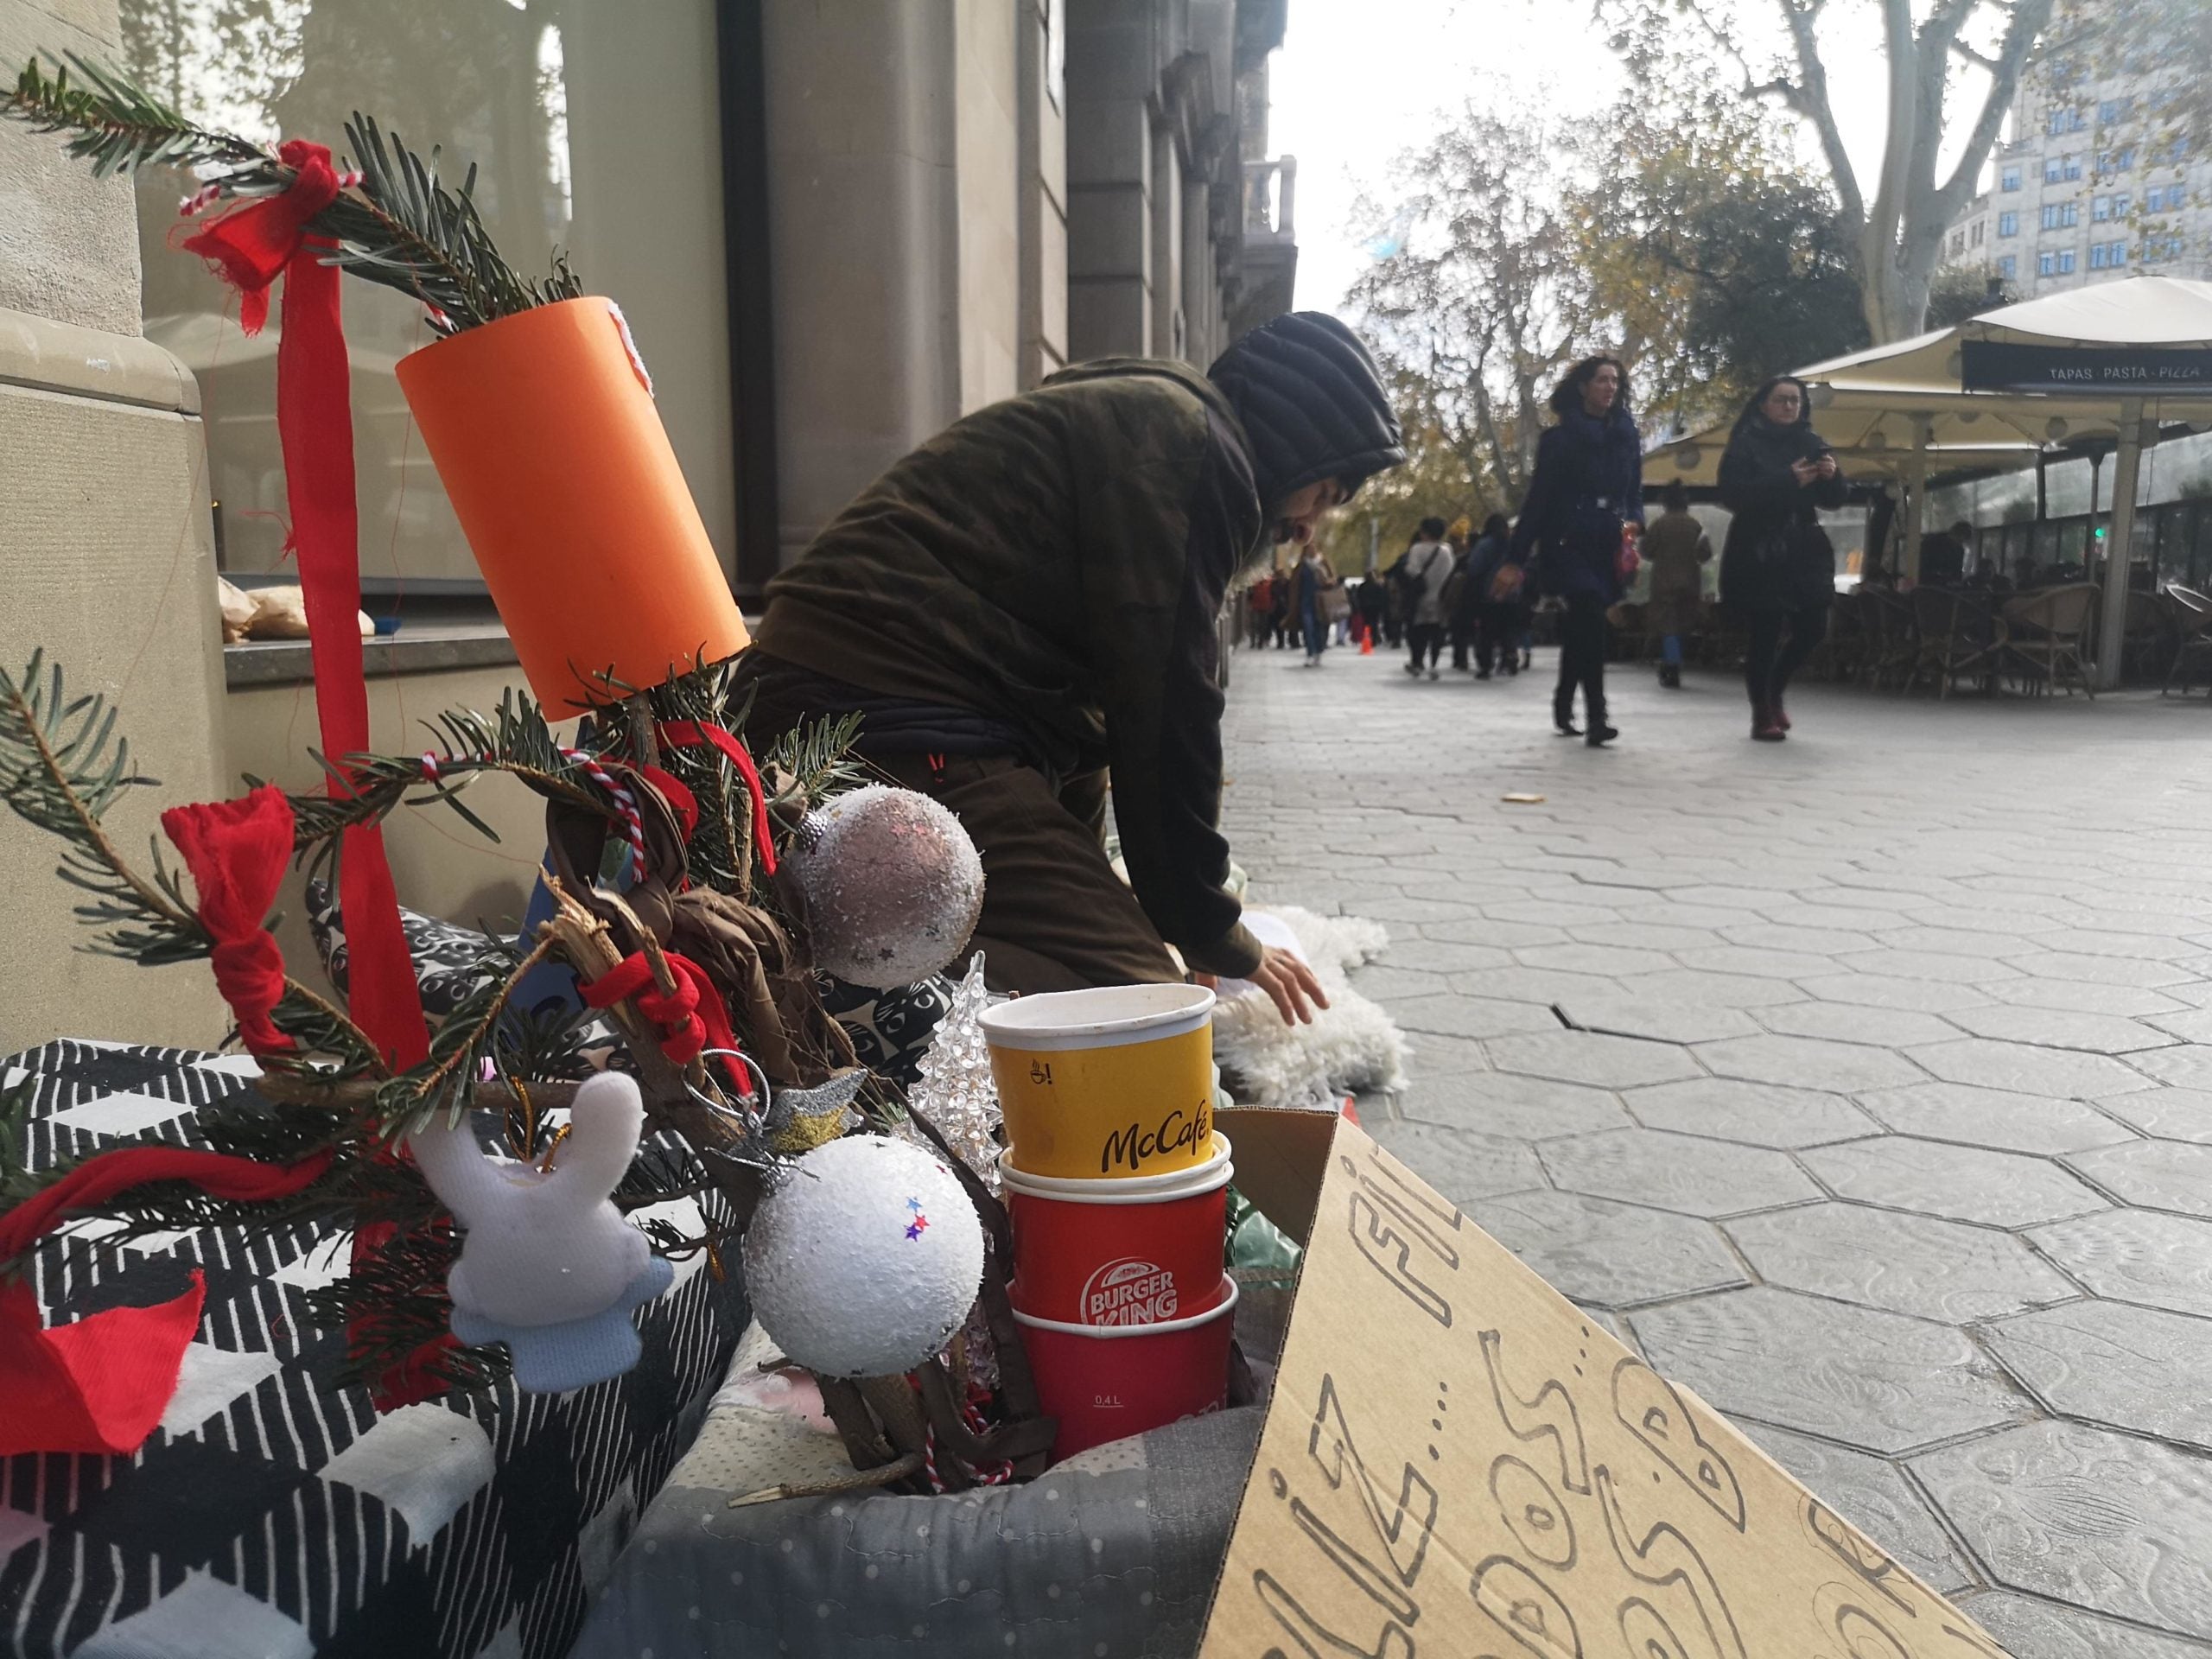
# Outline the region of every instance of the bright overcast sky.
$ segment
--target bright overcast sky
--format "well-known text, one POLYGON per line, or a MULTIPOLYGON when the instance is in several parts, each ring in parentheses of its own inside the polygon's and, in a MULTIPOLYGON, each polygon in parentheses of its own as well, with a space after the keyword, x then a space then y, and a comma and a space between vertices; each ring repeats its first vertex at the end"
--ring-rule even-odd
MULTIPOLYGON (((1551 100, 1565 112, 1601 106, 1618 86, 1620 71, 1591 18, 1588 0, 1292 0, 1284 46, 1274 60, 1271 86, 1271 148, 1300 161, 1294 221, 1300 251, 1295 303, 1305 308, 1334 308, 1368 260, 1352 209, 1362 187, 1382 195, 1392 158, 1420 143, 1478 85, 1510 88, 1509 97, 1551 100)), ((1833 8, 1822 31, 1835 106, 1861 179, 1871 179, 1880 157, 1885 84, 1878 26, 1871 6, 1833 8)), ((1776 26, 1774 0, 1734 0, 1742 16, 1763 35, 1776 26)))

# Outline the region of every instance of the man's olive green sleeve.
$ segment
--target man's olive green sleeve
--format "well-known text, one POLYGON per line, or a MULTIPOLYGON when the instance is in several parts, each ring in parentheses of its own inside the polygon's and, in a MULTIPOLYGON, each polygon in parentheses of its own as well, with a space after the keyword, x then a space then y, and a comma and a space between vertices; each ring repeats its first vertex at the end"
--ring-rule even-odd
POLYGON ((1221 693, 1217 683, 1218 617, 1231 576, 1257 542, 1262 519, 1246 446, 1230 421, 1192 401, 1171 430, 1152 429, 1128 463, 1104 473, 1084 497, 1084 590, 1108 729, 1115 817, 1132 887, 1150 919, 1192 969, 1246 977, 1261 962, 1261 947, 1241 923, 1241 902, 1228 891, 1229 846, 1217 828, 1222 794, 1221 693))

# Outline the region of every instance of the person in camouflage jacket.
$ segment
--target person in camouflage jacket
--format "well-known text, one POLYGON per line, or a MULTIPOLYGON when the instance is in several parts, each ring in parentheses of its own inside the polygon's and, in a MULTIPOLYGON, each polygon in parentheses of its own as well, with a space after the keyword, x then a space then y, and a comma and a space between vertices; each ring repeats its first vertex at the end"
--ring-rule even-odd
POLYGON ((765 742, 798 721, 858 711, 861 754, 899 781, 935 795, 961 817, 982 856, 987 896, 976 938, 995 988, 1032 991, 1181 978, 1170 944, 1192 971, 1255 979, 1292 1019, 1319 990, 1294 956, 1262 949, 1242 925, 1218 819, 1222 785, 1217 618, 1238 576, 1276 544, 1308 542, 1321 515, 1403 456, 1399 427, 1366 348, 1333 316, 1295 312, 1243 336, 1203 376, 1179 362, 1107 359, 1063 372, 1034 391, 971 413, 897 463, 864 491, 766 590, 766 614, 737 675, 755 697, 747 732, 765 742), (1109 779, 1128 885, 1108 865, 1103 844, 1109 779))

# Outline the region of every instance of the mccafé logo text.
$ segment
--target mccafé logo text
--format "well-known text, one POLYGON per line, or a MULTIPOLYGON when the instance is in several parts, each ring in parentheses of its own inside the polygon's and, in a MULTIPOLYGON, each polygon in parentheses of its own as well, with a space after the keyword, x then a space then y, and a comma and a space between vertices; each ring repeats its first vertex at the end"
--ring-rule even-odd
POLYGON ((1154 1128, 1147 1129, 1136 1122, 1109 1135, 1103 1144, 1099 1166, 1102 1175, 1110 1173, 1117 1164, 1136 1172, 1145 1162, 1180 1151, 1195 1152, 1211 1144, 1211 1104, 1200 1104, 1194 1113, 1186 1114, 1180 1107, 1170 1111, 1154 1128))
POLYGON ((1176 1318, 1178 1301, 1173 1274, 1141 1258, 1126 1258, 1104 1265, 1091 1274, 1082 1292, 1081 1322, 1096 1327, 1161 1323, 1176 1318))

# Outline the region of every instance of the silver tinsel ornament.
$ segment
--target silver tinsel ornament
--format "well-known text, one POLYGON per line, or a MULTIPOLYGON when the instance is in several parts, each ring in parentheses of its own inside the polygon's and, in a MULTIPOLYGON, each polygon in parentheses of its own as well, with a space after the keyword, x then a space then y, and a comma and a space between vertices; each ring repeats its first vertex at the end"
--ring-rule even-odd
POLYGON ((995 1000, 985 988, 983 956, 978 951, 963 979, 955 987, 950 1002, 918 1065, 918 1078, 908 1093, 911 1104, 942 1134, 951 1150, 996 1194, 999 1190, 997 1160, 1001 1147, 997 1134, 1002 1118, 979 1016, 995 1000))

